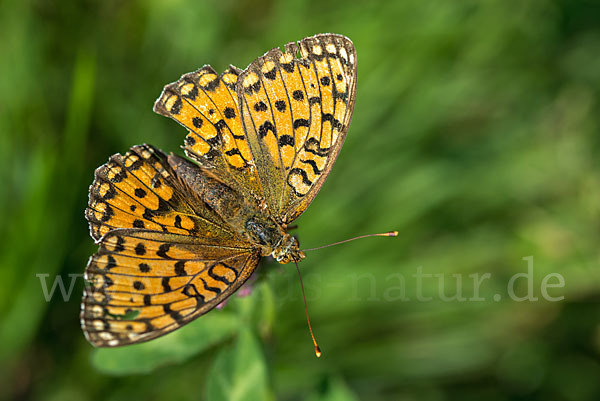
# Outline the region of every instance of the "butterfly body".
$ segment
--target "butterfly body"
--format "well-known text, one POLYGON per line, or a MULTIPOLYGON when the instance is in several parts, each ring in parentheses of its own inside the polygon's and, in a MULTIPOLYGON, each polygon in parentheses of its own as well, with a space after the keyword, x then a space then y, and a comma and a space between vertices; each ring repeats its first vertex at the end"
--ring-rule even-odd
POLYGON ((298 261, 304 258, 304 254, 299 249, 297 239, 287 233, 285 228, 265 212, 263 207, 264 201, 244 198, 241 194, 210 174, 210 170, 204 169, 176 155, 169 155, 168 161, 172 168, 197 196, 199 201, 219 215, 226 223, 236 231, 239 236, 254 244, 261 252, 262 256, 272 255, 279 263, 287 263, 294 260, 298 261))
POLYGON ((211 66, 205 66, 166 86, 154 106, 154 111, 176 121, 188 130, 184 143, 185 153, 193 162, 146 144, 133 146, 125 154, 116 154, 96 170, 85 215, 93 238, 100 247, 90 259, 85 271, 86 286, 81 307, 81 326, 86 337, 94 346, 113 347, 147 341, 175 330, 214 308, 237 290, 254 272, 262 256, 271 255, 281 264, 304 259, 297 239, 287 232, 288 226, 306 210, 324 183, 342 147, 352 115, 356 88, 356 53, 352 42, 342 35, 320 34, 273 49, 255 60, 244 71, 232 66, 219 75, 211 66))

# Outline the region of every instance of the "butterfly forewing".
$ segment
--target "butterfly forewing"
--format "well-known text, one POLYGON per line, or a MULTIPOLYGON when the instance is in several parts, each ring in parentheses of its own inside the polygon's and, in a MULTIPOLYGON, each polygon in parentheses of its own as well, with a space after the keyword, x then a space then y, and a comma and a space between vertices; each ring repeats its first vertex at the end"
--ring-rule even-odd
POLYGON ((341 35, 323 34, 286 45, 284 53, 276 48, 254 61, 238 78, 237 89, 242 112, 242 120, 261 182, 265 188, 266 201, 272 213, 281 223, 286 224, 298 217, 308 206, 324 182, 343 144, 353 110, 356 82, 356 54, 351 41, 341 35))
POLYGON ((183 75, 179 80, 166 86, 153 108, 157 113, 172 118, 190 131, 184 142, 185 153, 202 166, 211 170, 211 174, 215 175, 249 198, 260 199, 264 196, 257 177, 253 159, 242 126, 237 95, 235 89, 240 70, 232 66, 219 76, 211 66, 205 66, 197 71, 183 75))
POLYGON ((141 230, 122 229, 112 231, 102 238, 98 252, 90 258, 85 274, 86 286, 82 305, 81 324, 88 340, 96 346, 118 346, 145 341, 165 334, 176 329, 216 306, 242 285, 256 268, 261 255, 243 242, 231 242, 224 244, 219 240, 141 230))

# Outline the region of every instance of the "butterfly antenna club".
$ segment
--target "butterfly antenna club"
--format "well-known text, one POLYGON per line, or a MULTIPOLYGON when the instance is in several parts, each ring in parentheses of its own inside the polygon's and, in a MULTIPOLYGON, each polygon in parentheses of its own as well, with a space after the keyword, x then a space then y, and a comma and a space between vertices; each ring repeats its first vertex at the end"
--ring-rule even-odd
POLYGON ((320 348, 317 343, 313 332, 312 329, 308 311, 307 307, 307 303, 305 293, 302 277, 298 266, 297 261, 294 261, 299 276, 300 282, 303 298, 306 316, 308 326, 310 333, 314 346, 315 355, 318 357, 321 357, 322 353, 320 348))

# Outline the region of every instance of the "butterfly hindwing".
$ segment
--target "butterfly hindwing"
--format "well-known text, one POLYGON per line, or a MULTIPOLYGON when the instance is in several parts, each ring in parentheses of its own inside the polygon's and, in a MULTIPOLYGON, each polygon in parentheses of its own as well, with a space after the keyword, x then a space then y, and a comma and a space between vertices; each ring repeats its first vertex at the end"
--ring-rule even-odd
POLYGON ((260 260, 260 253, 246 243, 231 241, 224 243, 219 239, 198 238, 185 235, 130 229, 113 230, 102 238, 98 252, 91 257, 85 272, 86 286, 82 303, 81 324, 87 339, 95 346, 113 347, 146 341, 163 335, 178 328, 212 309, 240 287, 254 271, 260 260))

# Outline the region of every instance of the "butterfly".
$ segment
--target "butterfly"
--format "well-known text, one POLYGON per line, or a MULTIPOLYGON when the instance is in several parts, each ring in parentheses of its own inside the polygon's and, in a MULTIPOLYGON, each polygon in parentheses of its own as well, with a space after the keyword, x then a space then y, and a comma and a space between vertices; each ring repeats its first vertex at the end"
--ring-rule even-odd
POLYGON ((175 120, 189 131, 183 143, 188 159, 172 154, 168 155, 148 144, 134 146, 124 154, 116 154, 96 170, 85 215, 93 238, 100 248, 89 260, 84 276, 86 281, 81 309, 81 325, 86 338, 95 347, 114 347, 147 341, 171 332, 216 307, 238 289, 254 272, 262 256, 271 255, 280 263, 296 262, 304 258, 297 239, 288 233, 288 226, 305 211, 324 183, 342 147, 352 117, 356 87, 356 51, 349 38, 335 34, 318 34, 271 50, 242 70, 230 65, 221 75, 207 65, 166 86, 154 106, 154 111, 175 120))

